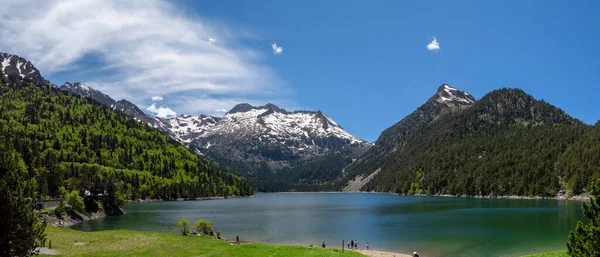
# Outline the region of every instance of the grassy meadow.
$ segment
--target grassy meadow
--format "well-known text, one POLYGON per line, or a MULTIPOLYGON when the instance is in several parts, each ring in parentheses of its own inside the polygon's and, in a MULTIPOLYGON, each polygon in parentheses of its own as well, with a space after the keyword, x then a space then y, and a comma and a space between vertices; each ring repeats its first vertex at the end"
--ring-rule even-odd
POLYGON ((203 236, 194 236, 187 237, 170 233, 152 232, 143 232, 124 230, 112 230, 93 232, 83 232, 71 229, 48 226, 46 230, 47 234, 47 240, 46 247, 51 240, 53 250, 58 251, 59 255, 53 256, 144 256, 148 257, 163 256, 196 256, 211 257, 224 256, 235 257, 302 256, 314 256, 335 257, 339 256, 352 257, 365 256, 359 253, 348 251, 342 253, 340 249, 332 248, 323 249, 319 247, 310 248, 305 246, 289 246, 251 243, 238 245, 225 241, 203 236))

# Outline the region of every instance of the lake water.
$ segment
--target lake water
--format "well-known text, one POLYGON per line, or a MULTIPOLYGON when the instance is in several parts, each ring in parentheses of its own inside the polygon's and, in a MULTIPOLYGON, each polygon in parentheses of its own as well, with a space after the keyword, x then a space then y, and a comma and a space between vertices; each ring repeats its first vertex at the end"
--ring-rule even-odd
POLYGON ((423 256, 517 256, 528 253, 543 251, 564 249, 568 233, 576 224, 577 220, 584 220, 580 201, 541 200, 483 199, 403 196, 363 193, 276 193, 272 194, 259 194, 254 198, 202 201, 183 201, 144 203, 132 203, 125 205, 126 215, 85 222, 72 228, 87 231, 114 229, 124 229, 148 231, 173 231, 174 224, 183 217, 193 222, 200 219, 207 219, 213 222, 213 227, 225 237, 232 240, 238 234, 241 240, 283 244, 318 245, 324 240, 329 246, 341 247, 342 240, 357 239, 362 250, 368 241, 372 249, 406 253, 417 251, 423 256))

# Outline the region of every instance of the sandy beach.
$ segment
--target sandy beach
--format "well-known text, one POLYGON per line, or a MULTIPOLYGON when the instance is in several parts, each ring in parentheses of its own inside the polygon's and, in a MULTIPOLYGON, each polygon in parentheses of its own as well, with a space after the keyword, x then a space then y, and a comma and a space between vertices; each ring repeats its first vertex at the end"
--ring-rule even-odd
POLYGON ((372 250, 353 250, 356 252, 372 257, 413 257, 409 254, 405 254, 389 252, 380 251, 372 250))

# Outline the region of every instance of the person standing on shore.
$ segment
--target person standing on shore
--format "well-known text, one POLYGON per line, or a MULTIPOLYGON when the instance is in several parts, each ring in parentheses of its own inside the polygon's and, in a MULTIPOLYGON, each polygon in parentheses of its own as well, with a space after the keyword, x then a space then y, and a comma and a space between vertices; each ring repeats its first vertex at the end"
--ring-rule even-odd
POLYGON ((351 240, 350 243, 350 249, 354 249, 354 240, 351 240))
POLYGON ((326 248, 326 245, 324 241, 322 243, 322 248, 326 248))
POLYGON ((369 244, 367 241, 366 246, 366 250, 369 250, 369 244))
POLYGON ((359 241, 355 240, 355 250, 358 250, 358 242, 359 241))

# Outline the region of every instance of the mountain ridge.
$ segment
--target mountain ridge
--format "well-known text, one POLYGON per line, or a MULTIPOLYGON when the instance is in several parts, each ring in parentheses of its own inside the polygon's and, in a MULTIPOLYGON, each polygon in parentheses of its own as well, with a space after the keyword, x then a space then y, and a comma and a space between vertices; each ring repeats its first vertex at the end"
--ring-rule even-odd
MULTIPOLYGON (((278 170, 287 169, 316 178, 341 177, 340 165, 347 165, 349 160, 358 156, 371 146, 369 143, 346 132, 339 124, 319 110, 315 111, 303 110, 288 111, 271 103, 259 106, 253 106, 247 103, 237 104, 221 118, 203 114, 196 116, 182 114, 172 117, 155 117, 144 113, 135 105, 124 99, 116 101, 107 95, 84 84, 67 82, 59 88, 81 97, 89 97, 140 122, 145 123, 167 134, 195 152, 217 160, 221 163, 229 163, 232 169, 245 176, 256 179, 260 185, 262 180, 281 179, 283 176, 274 176, 278 170), (300 167, 315 167, 310 158, 339 162, 335 165, 326 165, 321 167, 336 167, 333 171, 323 171, 328 176, 316 176, 300 167), (316 158, 333 152, 340 158, 316 158)), ((289 188, 295 186, 289 181, 285 181, 289 188)), ((310 181, 310 183, 322 183, 326 181, 310 181)), ((301 177, 295 181, 307 181, 301 177)), ((297 174, 289 177, 298 178, 297 174)))
POLYGON ((464 108, 455 109, 438 116, 434 115, 438 109, 431 109, 431 100, 435 100, 435 96, 414 112, 384 132, 376 142, 374 147, 357 161, 346 168, 350 175, 344 181, 370 177, 369 181, 363 181, 361 189, 406 194, 443 194, 481 196, 512 195, 531 196, 552 196, 567 189, 564 183, 572 178, 564 176, 554 167, 563 152, 589 129, 587 125, 571 117, 562 110, 530 95, 519 89, 502 88, 491 92, 464 108), (405 124, 414 121, 410 115, 421 117, 430 117, 416 129, 408 132, 397 128, 414 128, 414 124, 405 124), (387 146, 376 148, 380 140, 388 140, 392 137, 400 138, 387 146))

